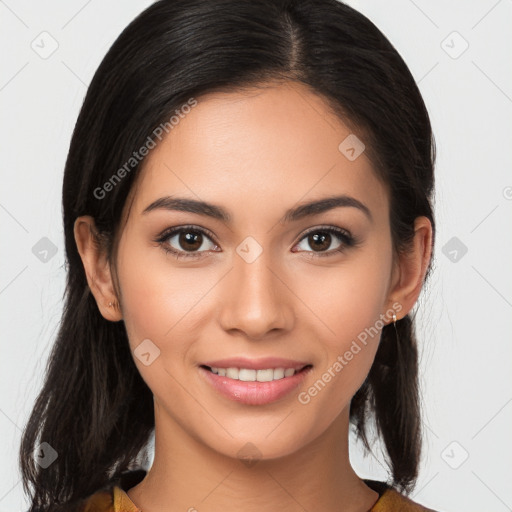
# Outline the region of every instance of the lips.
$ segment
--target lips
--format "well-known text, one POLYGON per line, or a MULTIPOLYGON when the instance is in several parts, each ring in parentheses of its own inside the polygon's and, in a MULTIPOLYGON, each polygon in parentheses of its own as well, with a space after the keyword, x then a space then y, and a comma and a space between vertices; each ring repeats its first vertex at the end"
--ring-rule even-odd
POLYGON ((305 362, 290 359, 269 357, 260 359, 251 359, 239 357, 205 362, 199 366, 200 374, 213 389, 230 400, 249 405, 265 405, 285 398, 301 385, 312 369, 312 364, 305 362), (274 369, 278 372, 282 373, 284 369, 290 370, 289 375, 278 375, 277 380, 265 381, 247 380, 248 374, 252 372, 252 378, 256 372, 259 378, 261 372, 266 373, 269 369, 274 369), (244 374, 243 379, 238 380, 238 372, 240 368, 244 374), (228 370, 228 375, 220 372, 220 369, 228 370), (233 378, 228 376, 233 373, 233 378))

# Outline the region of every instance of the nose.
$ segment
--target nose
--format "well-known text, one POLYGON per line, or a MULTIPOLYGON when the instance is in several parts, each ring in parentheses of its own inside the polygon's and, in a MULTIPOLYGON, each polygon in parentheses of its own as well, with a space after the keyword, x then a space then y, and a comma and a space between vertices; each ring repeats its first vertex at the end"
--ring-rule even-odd
POLYGON ((227 332, 241 332, 245 337, 255 340, 263 339, 271 333, 284 332, 291 329, 294 321, 293 300, 293 294, 288 287, 289 276, 280 267, 272 263, 264 251, 255 261, 249 263, 235 255, 233 267, 224 280, 220 316, 221 327, 227 332))

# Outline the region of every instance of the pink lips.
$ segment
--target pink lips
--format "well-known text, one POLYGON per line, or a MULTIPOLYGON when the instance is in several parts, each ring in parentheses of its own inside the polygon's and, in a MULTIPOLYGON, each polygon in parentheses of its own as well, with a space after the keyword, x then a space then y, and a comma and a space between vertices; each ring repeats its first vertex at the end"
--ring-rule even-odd
POLYGON ((286 396, 301 384, 311 369, 311 365, 307 363, 278 358, 266 358, 258 360, 251 360, 243 358, 231 358, 204 363, 205 366, 227 368, 231 367, 252 369, 285 368, 294 368, 297 372, 292 376, 268 382, 251 381, 247 382, 233 379, 213 373, 207 368, 199 367, 200 373, 213 388, 224 396, 232 400, 249 405, 262 405, 274 402, 286 396))

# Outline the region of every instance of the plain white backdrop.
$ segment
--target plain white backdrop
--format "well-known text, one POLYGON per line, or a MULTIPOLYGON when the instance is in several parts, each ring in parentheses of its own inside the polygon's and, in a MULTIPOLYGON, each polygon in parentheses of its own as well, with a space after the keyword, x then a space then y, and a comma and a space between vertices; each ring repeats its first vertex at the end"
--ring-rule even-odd
MULTIPOLYGON (((412 499, 437 510, 449 512, 512 511, 512 370, 512 274, 510 264, 512 260, 512 44, 512 0, 485 0, 462 2, 435 0, 391 0, 384 2, 353 0, 347 2, 371 19, 391 41, 407 63, 420 88, 431 116, 438 149, 435 211, 438 230, 434 258, 434 272, 417 305, 418 333, 420 341, 425 440, 420 477, 412 499)), ((97 0, 46 1, 0 0, 0 40, 2 49, 0 81, 0 124, 2 145, 0 203, 1 248, 0 289, 1 355, 0 433, 2 441, 2 464, 0 478, 0 512, 26 511, 17 460, 21 432, 39 390, 46 362, 60 319, 65 276, 61 200, 62 176, 71 134, 88 85, 103 56, 125 26, 151 2, 139 0, 101 2, 97 0)), ((384 468, 375 457, 363 458, 359 444, 353 443, 351 458, 361 477, 386 479, 384 468)))

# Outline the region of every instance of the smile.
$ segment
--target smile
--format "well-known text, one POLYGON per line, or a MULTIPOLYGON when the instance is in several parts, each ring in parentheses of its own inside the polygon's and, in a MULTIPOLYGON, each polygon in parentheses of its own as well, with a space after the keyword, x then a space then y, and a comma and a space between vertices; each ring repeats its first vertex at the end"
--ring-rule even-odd
POLYGON ((287 396, 302 383, 306 376, 312 370, 312 365, 305 365, 301 369, 289 368, 248 369, 232 367, 224 368, 201 365, 199 369, 202 376, 213 389, 221 395, 231 400, 249 405, 265 405, 276 401, 287 396))

